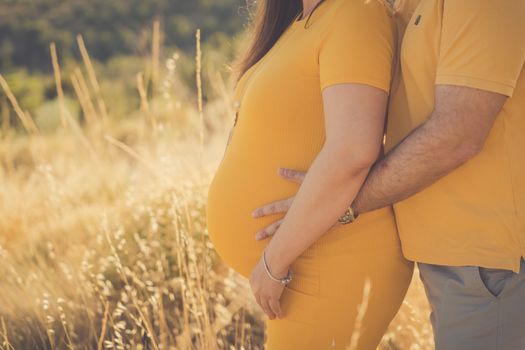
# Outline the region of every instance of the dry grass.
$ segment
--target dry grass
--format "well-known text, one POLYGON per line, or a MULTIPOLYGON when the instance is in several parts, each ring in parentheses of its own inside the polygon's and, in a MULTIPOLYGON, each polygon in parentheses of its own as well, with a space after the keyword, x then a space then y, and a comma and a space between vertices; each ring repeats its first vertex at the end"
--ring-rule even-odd
MULTIPOLYGON (((214 82, 225 101, 212 101, 202 106, 200 83, 194 109, 179 110, 177 116, 165 121, 156 119, 161 106, 148 100, 148 83, 159 78, 159 44, 152 44, 151 66, 136 74, 143 118, 114 125, 98 86, 98 81, 83 41, 78 37, 85 72, 79 67, 71 78, 88 122, 87 127, 81 127, 69 115, 65 105, 61 106, 62 129, 53 134, 37 133, 30 116, 19 106, 14 95, 5 90, 27 130, 27 135, 5 134, 0 141, 0 213, 0 349, 262 349, 264 338, 263 315, 254 303, 247 282, 227 268, 218 260, 208 239, 205 224, 205 208, 207 188, 223 151, 230 121, 227 87, 219 76, 214 82)), ((416 280, 403 307, 386 336, 381 349, 432 349, 430 330, 427 321, 427 307, 420 283, 416 280)), ((59 99, 63 99, 60 70, 55 48, 51 46, 59 99)), ((168 63, 168 70, 175 68, 174 55, 168 63)), ((158 24, 154 24, 154 34, 159 41, 158 24)))

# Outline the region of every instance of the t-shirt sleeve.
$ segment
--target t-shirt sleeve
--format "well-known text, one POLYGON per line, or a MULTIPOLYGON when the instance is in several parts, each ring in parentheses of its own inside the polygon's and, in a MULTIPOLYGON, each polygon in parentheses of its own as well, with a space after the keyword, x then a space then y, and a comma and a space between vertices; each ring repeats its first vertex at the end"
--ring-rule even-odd
POLYGON ((436 84, 445 84, 466 86, 503 94, 508 96, 512 95, 525 60, 525 1, 491 0, 445 0, 444 4, 440 51, 436 77, 436 84))
POLYGON ((335 15, 333 20, 324 37, 319 48, 319 72, 321 89, 333 84, 346 83, 360 83, 374 86, 389 92, 392 69, 392 61, 394 56, 396 31, 394 22, 389 13, 388 9, 377 0, 343 0, 335 15))

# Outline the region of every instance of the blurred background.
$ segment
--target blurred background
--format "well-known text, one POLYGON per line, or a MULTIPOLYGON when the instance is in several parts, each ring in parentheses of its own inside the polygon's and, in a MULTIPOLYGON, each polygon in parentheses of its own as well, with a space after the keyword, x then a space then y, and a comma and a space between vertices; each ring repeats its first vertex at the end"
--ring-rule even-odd
MULTIPOLYGON (((248 18, 248 4, 240 0, 223 0, 219 2, 208 0, 117 0, 113 1, 95 0, 88 1, 74 0, 1 0, 0 5, 0 70, 24 110, 31 114, 39 129, 47 131, 55 129, 59 117, 58 113, 49 113, 57 104, 57 94, 49 44, 55 43, 58 54, 66 103, 73 118, 82 122, 83 117, 70 76, 77 69, 91 68, 83 65, 84 57, 79 41, 83 41, 97 75, 105 78, 100 80, 100 94, 112 101, 107 112, 115 118, 128 118, 130 114, 139 109, 140 97, 136 92, 135 76, 139 72, 144 73, 143 84, 149 97, 160 92, 164 97, 176 91, 178 96, 169 100, 177 106, 187 99, 179 89, 195 87, 195 70, 196 30, 200 28, 202 49, 205 53, 202 64, 206 68, 202 77, 204 85, 210 85, 211 74, 221 74, 227 78, 227 64, 231 61, 248 18)), ((7 97, 3 96, 1 101, 4 114, 10 111, 7 97)), ((206 88, 202 90, 206 100, 213 97, 213 89, 206 88)), ((16 128, 18 124, 16 114, 11 112, 10 125, 16 128)), ((90 79, 85 71, 86 81, 90 79)))
MULTIPOLYGON (((233 121, 231 63, 242 48, 254 4, 243 0, 0 0, 0 349, 264 349, 264 315, 256 306, 246 281, 221 263, 207 238, 205 211, 207 188, 220 159, 233 121)), ((403 307, 385 337, 380 349, 432 349, 431 330, 427 320, 428 309, 420 282, 415 278, 403 307)))

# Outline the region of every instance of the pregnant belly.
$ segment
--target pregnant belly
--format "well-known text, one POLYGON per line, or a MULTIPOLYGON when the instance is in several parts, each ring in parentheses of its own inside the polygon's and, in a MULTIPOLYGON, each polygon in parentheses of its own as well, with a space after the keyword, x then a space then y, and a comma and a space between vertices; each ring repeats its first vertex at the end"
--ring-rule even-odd
MULTIPOLYGON (((294 196, 301 185, 284 179, 278 175, 278 167, 286 167, 302 171, 307 171, 322 147, 322 137, 306 137, 290 133, 279 138, 272 134, 273 139, 269 142, 270 137, 262 137, 266 133, 240 133, 240 128, 233 137, 215 174, 208 189, 206 212, 206 219, 209 237, 216 251, 225 263, 242 275, 248 278, 252 270, 259 260, 264 249, 270 238, 259 241, 255 240, 256 232, 283 217, 284 213, 255 218, 251 216, 252 211, 261 206, 278 200, 294 196)), ((392 212, 390 208, 383 209, 361 215, 357 221, 351 225, 344 225, 322 236, 317 242, 326 247, 326 251, 337 251, 342 249, 349 253, 372 247, 398 247, 399 243, 392 212)))
MULTIPOLYGON (((254 219, 251 214, 257 207, 274 201, 292 196, 296 193, 300 185, 286 180, 280 177, 277 172, 279 166, 289 166, 301 170, 306 170, 308 166, 297 168, 297 160, 306 158, 295 156, 293 163, 287 162, 287 152, 279 152, 275 153, 267 149, 265 153, 252 156, 248 156, 246 151, 240 152, 230 149, 226 153, 213 178, 208 191, 206 214, 207 226, 210 239, 215 249, 224 262, 247 278, 260 258, 263 250, 270 239, 259 241, 255 240, 255 235, 258 230, 283 217, 284 213, 254 219)), ((256 148, 254 153, 259 152, 260 148, 256 148)))

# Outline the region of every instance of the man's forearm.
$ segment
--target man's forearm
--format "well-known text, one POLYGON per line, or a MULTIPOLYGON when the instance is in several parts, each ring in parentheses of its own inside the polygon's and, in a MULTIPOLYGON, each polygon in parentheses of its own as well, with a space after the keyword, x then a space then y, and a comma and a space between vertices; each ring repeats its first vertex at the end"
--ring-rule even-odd
POLYGON ((353 209, 358 213, 363 213, 384 207, 407 198, 425 188, 450 171, 461 164, 461 159, 450 157, 446 149, 440 148, 438 141, 431 139, 424 125, 411 134, 385 157, 377 162, 372 168, 363 186, 356 197, 352 205, 353 209))
POLYGON ((374 165, 360 191, 354 200, 352 206, 358 214, 381 208, 405 199, 417 193, 452 171, 476 155, 482 148, 495 120, 506 100, 506 96, 486 91, 463 87, 444 85, 436 85, 436 107, 429 119, 413 131, 382 159, 374 165))

